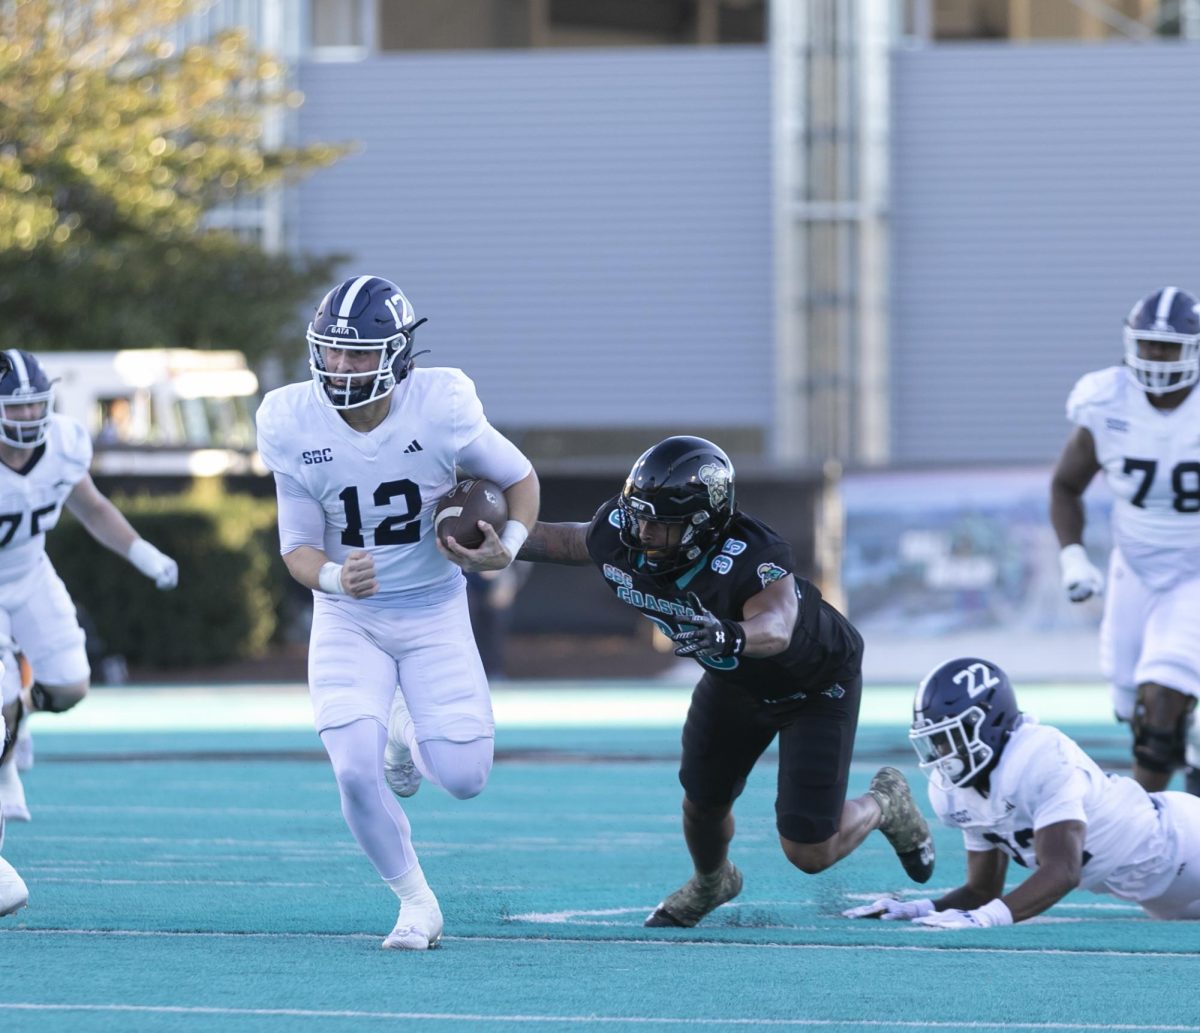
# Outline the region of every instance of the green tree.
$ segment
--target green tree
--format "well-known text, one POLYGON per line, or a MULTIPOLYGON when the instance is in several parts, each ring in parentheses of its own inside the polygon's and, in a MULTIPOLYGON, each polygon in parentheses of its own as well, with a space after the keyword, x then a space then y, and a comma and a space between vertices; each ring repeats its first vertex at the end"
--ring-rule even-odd
POLYGON ((268 145, 263 134, 268 112, 301 104, 278 61, 252 48, 243 32, 230 31, 180 49, 170 42, 173 26, 202 4, 197 0, 10 0, 0 6, 0 346, 39 349, 106 349, 143 346, 237 347, 256 357, 292 343, 297 310, 330 275, 338 258, 266 254, 257 243, 204 225, 206 213, 334 162, 346 147, 320 144, 297 148, 268 145))

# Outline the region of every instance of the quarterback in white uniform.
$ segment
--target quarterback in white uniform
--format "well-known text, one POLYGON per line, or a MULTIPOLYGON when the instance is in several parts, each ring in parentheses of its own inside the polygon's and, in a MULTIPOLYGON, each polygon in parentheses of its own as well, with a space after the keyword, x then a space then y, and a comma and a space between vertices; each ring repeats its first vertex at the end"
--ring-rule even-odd
POLYGON ((45 552, 45 538, 66 505, 96 541, 127 559, 162 589, 173 588, 177 580, 176 563, 138 535, 114 505, 98 491, 88 472, 93 450, 86 428, 76 420, 53 412, 54 386, 33 354, 17 349, 0 352, 0 643, 9 654, 4 689, 4 712, 10 733, 0 754, 0 803, 10 820, 30 820, 13 748, 25 713, 38 710, 62 712, 76 705, 88 691, 90 675, 84 633, 76 620, 75 606, 45 552), (32 665, 34 682, 21 688, 19 665, 10 661, 14 641, 32 665))
POLYGON ((1008 675, 987 660, 964 658, 945 662, 928 675, 917 691, 910 737, 930 784, 930 803, 942 824, 961 830, 967 855, 967 883, 934 901, 883 898, 844 913, 853 918, 911 919, 929 927, 956 929, 1008 925, 1043 913, 1075 887, 1132 901, 1155 919, 1200 919, 1200 798, 1177 792, 1149 793, 1131 778, 1104 773, 1067 735, 1020 712, 1008 675), (1030 876, 1009 892, 1003 893, 1009 860, 1031 871, 1030 876))
POLYGON ((1081 495, 1101 469, 1115 498, 1112 518, 1114 543, 1109 562, 1108 591, 1101 631, 1101 662, 1112 687, 1114 709, 1118 719, 1132 723, 1135 779, 1149 790, 1165 789, 1175 769, 1189 761, 1188 790, 1200 795, 1200 754, 1186 744, 1200 686, 1200 394, 1193 389, 1200 376, 1200 308, 1194 296, 1170 286, 1139 300, 1126 320, 1124 365, 1086 374, 1067 399, 1067 417, 1076 425, 1058 461, 1052 481, 1051 520, 1060 544, 1064 588, 1074 602, 1102 592, 1105 579, 1083 548, 1084 512, 1081 495))
POLYGON ((472 382, 458 369, 413 367, 413 333, 420 324, 396 283, 364 275, 343 281, 323 298, 307 331, 312 379, 268 393, 257 415, 259 453, 276 476, 281 552, 292 576, 315 593, 309 653, 309 680, 315 723, 334 769, 348 826, 379 873, 401 901, 400 917, 383 947, 424 950, 436 945, 444 927, 441 912, 414 853, 408 820, 394 795, 410 796, 425 777, 460 799, 482 791, 492 765, 494 730, 488 685, 471 631, 463 571, 502 569, 512 561, 536 519, 539 497, 538 479, 526 457, 487 422, 472 382), (502 530, 481 524, 486 539, 477 550, 441 546, 433 529, 433 507, 456 483, 456 470, 495 481, 504 490, 511 518, 502 530))

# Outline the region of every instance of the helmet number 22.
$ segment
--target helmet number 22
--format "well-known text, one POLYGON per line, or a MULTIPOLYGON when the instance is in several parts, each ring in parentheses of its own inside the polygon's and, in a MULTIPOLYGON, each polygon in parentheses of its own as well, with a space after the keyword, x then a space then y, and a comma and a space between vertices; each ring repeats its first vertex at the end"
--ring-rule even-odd
MULTIPOLYGON (((372 501, 375 507, 387 507, 395 497, 401 496, 404 500, 405 510, 402 514, 388 517, 375 528, 372 537, 372 544, 376 546, 414 544, 420 539, 420 514, 422 501, 418 485, 409 479, 382 482, 373 492, 372 501)), ((346 519, 346 528, 341 534, 341 544, 350 547, 364 548, 363 522, 357 486, 348 486, 339 493, 338 498, 342 501, 346 519)))
POLYGON ((968 694, 972 699, 996 685, 1000 684, 1000 678, 993 675, 984 663, 976 662, 962 669, 955 674, 952 680, 955 684, 965 681, 968 694))

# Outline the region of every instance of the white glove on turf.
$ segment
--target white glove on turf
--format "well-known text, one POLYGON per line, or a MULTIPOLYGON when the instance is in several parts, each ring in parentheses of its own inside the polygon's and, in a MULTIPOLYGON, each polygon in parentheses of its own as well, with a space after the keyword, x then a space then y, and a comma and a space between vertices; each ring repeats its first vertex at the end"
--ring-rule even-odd
POLYGON ((926 898, 908 901, 903 901, 889 897, 882 897, 868 904, 842 911, 844 917, 855 919, 860 918, 877 918, 885 921, 896 920, 914 920, 935 911, 932 901, 926 898))
POLYGON ((1095 595, 1102 595, 1104 587, 1104 575, 1089 559, 1083 546, 1079 544, 1071 544, 1062 549, 1060 553, 1060 566, 1062 574, 1062 584, 1071 602, 1081 602, 1095 595))
POLYGON ((967 910, 950 909, 925 915, 914 920, 914 924, 940 929, 948 929, 952 930, 995 927, 1013 925, 1012 913, 1000 898, 996 898, 977 909, 967 910))

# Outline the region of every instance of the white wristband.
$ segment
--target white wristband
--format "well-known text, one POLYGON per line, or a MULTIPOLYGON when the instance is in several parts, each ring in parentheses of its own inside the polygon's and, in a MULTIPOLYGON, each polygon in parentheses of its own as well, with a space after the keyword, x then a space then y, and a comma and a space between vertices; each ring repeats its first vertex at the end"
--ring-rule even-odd
POLYGON ((936 909, 932 900, 928 898, 922 898, 906 902, 906 907, 910 907, 914 912, 913 917, 923 917, 934 912, 936 909))
POLYGON ((529 530, 522 522, 515 520, 509 520, 499 536, 501 543, 514 559, 529 536, 529 530))
POLYGON ((331 561, 325 563, 319 570, 318 583, 320 590, 328 594, 347 594, 341 582, 342 565, 331 561))
POLYGON ((1079 565, 1090 566, 1090 561, 1085 548, 1082 544, 1075 543, 1063 547, 1060 552, 1060 566, 1065 571, 1071 566, 1079 565))
POLYGON ((154 546, 144 539, 139 537, 132 542, 126 554, 128 561, 144 575, 152 579, 157 576, 161 568, 164 555, 154 546))
POLYGON ((1011 911, 1001 898, 996 898, 976 909, 975 914, 986 917, 988 926, 992 927, 1013 925, 1014 921, 1011 911))

